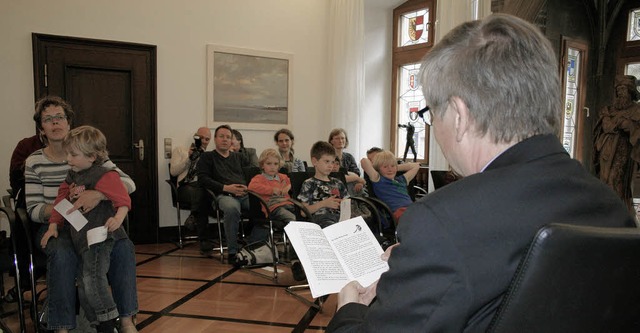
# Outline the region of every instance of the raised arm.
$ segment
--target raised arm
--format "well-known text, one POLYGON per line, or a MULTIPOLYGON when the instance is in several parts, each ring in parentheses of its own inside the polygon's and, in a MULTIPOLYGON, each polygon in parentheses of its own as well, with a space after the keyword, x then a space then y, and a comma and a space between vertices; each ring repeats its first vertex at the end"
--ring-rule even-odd
POLYGON ((398 166, 398 171, 405 171, 404 176, 406 179, 408 184, 414 177, 415 177, 420 169, 420 167, 419 163, 406 163, 398 166))
POLYGON ((361 165, 364 171, 369 177, 369 179, 373 182, 378 182, 380 178, 379 174, 374 168, 371 161, 367 158, 363 158, 362 160, 361 158, 361 165))

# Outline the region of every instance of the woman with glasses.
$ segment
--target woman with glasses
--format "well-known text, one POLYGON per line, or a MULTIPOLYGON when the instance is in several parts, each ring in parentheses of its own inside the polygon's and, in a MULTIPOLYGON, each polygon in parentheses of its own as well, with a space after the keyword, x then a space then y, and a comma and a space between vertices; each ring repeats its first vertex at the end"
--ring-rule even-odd
MULTIPOLYGON (((66 153, 62 147, 62 142, 73 124, 74 111, 67 102, 56 96, 47 96, 37 101, 34 119, 37 129, 45 139, 46 147, 36 151, 27 158, 25 165, 25 189, 27 210, 31 219, 39 225, 38 241, 48 227, 48 221, 53 209, 53 203, 57 195, 59 185, 65 180, 69 167, 66 161, 66 153)), ((56 332, 67 332, 76 326, 75 310, 76 298, 75 280, 77 275, 78 257, 71 242, 68 226, 59 230, 58 238, 52 238, 42 250, 47 256, 47 306, 46 310, 47 328, 56 332)), ((137 332, 132 319, 138 310, 135 274, 135 256, 133 243, 126 238, 115 242, 111 256, 111 261, 108 276, 121 320, 121 332, 137 332)), ((77 199, 73 207, 83 213, 90 211, 105 197, 102 193, 95 191, 83 191, 77 199)), ((129 193, 135 191, 135 184, 131 178, 116 168, 129 193)), ((114 163, 108 160, 102 165, 108 168, 115 168, 114 163)), ((97 318, 87 318, 95 322, 97 318)))

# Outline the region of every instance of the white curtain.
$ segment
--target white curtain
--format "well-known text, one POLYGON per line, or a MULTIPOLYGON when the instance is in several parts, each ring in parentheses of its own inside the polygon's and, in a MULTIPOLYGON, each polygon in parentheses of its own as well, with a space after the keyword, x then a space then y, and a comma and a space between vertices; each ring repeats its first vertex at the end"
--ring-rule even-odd
MULTIPOLYGON (((360 142, 360 136, 366 134, 366 125, 362 116, 364 100, 364 0, 331 0, 329 13, 328 68, 328 89, 330 100, 328 104, 329 122, 331 128, 341 127, 347 131, 349 139, 349 146, 346 150, 354 155, 357 161, 364 156, 365 151, 361 151, 360 142)), ((328 139, 329 129, 326 134, 328 139)))

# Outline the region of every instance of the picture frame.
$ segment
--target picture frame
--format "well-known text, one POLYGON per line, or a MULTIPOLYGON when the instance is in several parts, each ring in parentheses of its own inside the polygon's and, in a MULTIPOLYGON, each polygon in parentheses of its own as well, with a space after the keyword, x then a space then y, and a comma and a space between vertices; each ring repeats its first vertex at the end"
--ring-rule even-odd
POLYGON ((253 50, 209 44, 207 48, 207 124, 211 129, 223 124, 227 124, 235 129, 266 130, 276 130, 291 125, 292 71, 292 64, 293 58, 292 54, 253 50))

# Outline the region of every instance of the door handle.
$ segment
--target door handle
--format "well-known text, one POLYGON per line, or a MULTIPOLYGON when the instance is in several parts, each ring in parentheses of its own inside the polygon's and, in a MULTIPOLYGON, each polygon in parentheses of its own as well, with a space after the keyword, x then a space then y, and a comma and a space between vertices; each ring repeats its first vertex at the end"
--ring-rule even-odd
POLYGON ((144 159, 144 141, 143 139, 139 139, 138 143, 134 143, 133 146, 138 149, 138 152, 139 158, 142 162, 144 159))

